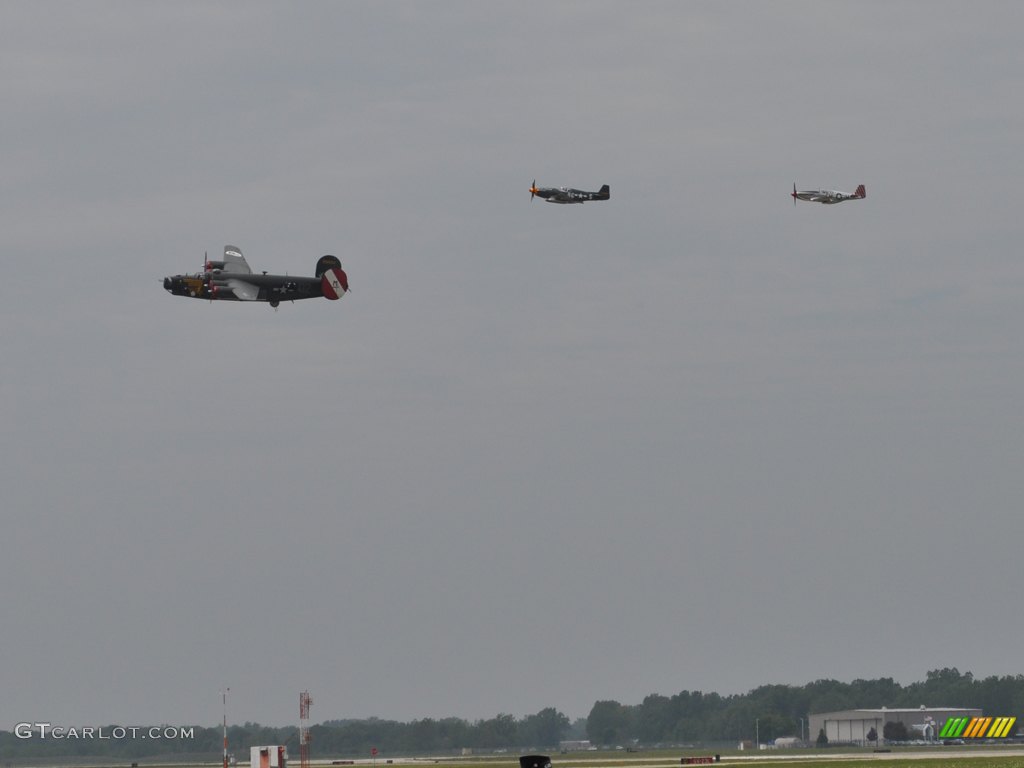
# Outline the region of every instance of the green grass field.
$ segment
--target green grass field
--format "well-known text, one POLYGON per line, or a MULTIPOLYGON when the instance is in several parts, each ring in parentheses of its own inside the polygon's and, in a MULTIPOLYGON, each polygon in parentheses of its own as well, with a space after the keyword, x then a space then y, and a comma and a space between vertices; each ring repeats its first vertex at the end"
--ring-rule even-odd
MULTIPOLYGON (((862 750, 834 751, 824 756, 816 750, 755 753, 732 750, 719 752, 722 762, 713 765, 756 768, 937 768, 1024 768, 1024 754, 1007 754, 1001 747, 979 747, 923 750, 896 750, 884 753, 862 750)), ((714 750, 679 750, 669 751, 628 753, 603 751, 552 755, 553 768, 666 768, 680 765, 680 755, 714 755, 714 750)), ((416 761, 447 768, 518 768, 517 754, 491 758, 471 757, 416 761)))
MULTIPOLYGON (((1024 747, 992 747, 979 745, 965 748, 895 749, 891 752, 879 753, 864 749, 830 750, 824 753, 813 749, 763 752, 720 750, 721 762, 710 764, 732 768, 1024 768, 1024 747)), ((680 765, 680 756, 714 755, 715 749, 687 749, 632 752, 614 751, 583 752, 551 755, 553 768, 674 768, 680 765)), ((394 758, 392 766, 383 753, 375 762, 365 758, 346 762, 356 768, 415 768, 419 766, 434 768, 519 768, 517 752, 500 755, 488 756, 394 758)), ((54 766, 65 768, 129 768, 131 761, 113 761, 67 758, 9 760, 0 756, 0 768, 40 768, 54 766)), ((148 760, 138 759, 138 768, 220 768, 221 763, 148 760)), ((313 756, 312 768, 333 768, 331 759, 313 756)), ((298 768, 299 760, 294 758, 289 761, 290 768, 298 768)), ((239 762, 238 768, 248 768, 248 763, 239 762)))

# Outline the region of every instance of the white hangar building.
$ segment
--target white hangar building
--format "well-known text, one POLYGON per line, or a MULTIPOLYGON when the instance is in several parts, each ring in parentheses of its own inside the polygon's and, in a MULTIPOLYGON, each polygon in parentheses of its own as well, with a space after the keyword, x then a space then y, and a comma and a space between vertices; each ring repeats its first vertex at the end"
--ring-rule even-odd
POLYGON ((813 744, 823 728, 830 744, 849 742, 860 744, 868 742, 868 733, 874 728, 879 741, 883 738, 883 730, 886 722, 902 722, 913 739, 934 740, 949 717, 982 717, 982 710, 977 708, 930 708, 922 706, 918 708, 898 708, 860 709, 814 714, 809 715, 808 741, 813 744))

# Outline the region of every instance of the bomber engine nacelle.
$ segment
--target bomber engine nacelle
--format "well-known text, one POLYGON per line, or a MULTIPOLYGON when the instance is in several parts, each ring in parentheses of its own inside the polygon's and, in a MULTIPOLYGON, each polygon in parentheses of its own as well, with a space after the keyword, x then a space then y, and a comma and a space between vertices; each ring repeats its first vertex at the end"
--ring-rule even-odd
POLYGON ((223 293, 233 294, 233 290, 229 285, 226 280, 209 280, 206 284, 210 293, 214 295, 219 295, 223 293))

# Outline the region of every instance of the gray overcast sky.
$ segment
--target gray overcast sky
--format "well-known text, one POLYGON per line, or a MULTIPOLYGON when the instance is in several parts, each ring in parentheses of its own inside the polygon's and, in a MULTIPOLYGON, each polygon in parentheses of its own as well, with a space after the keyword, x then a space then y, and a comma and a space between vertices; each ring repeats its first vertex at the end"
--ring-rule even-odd
POLYGON ((312 719, 525 716, 550 705, 578 718, 600 698, 638 704, 647 693, 743 692, 762 684, 888 676, 908 684, 945 665, 984 675, 1016 674, 1024 619, 1015 604, 1024 520, 1024 267, 1021 262, 1024 111, 1024 6, 1016 3, 133 2, 5 3, 0 8, 3 281, 0 285, 2 462, 0 730, 31 719, 71 724, 219 723, 224 685, 232 722, 295 723, 300 690, 313 693, 312 719), (309 275, 324 252, 340 256, 354 288, 346 299, 282 305, 193 302, 164 293, 162 276, 196 269, 230 242, 241 247, 253 268, 309 275), (563 207, 529 200, 530 181, 613 191, 610 202, 563 207), (868 190, 867 200, 829 207, 791 201, 791 186, 868 190))

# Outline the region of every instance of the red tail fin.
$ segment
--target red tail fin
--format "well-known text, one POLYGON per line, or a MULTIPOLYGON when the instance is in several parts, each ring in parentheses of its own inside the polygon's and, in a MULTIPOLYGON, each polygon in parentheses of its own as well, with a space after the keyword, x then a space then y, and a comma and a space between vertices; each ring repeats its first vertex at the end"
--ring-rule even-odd
POLYGON ((865 185, 861 184, 857 188, 855 192, 856 196, 860 198, 866 198, 866 190, 865 185))
POLYGON ((322 292, 324 297, 330 300, 337 300, 348 291, 348 281, 346 273, 339 267, 329 269, 322 274, 321 279, 322 292))

